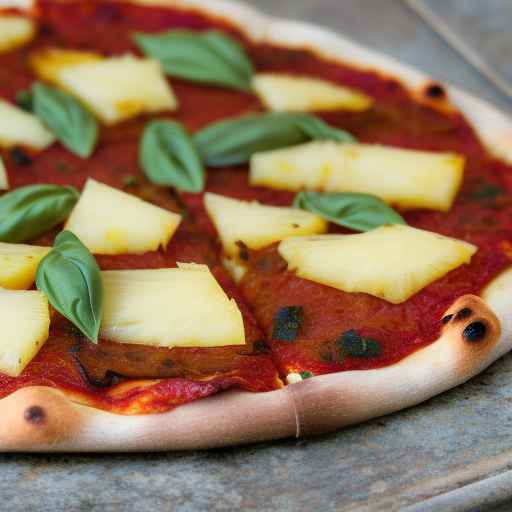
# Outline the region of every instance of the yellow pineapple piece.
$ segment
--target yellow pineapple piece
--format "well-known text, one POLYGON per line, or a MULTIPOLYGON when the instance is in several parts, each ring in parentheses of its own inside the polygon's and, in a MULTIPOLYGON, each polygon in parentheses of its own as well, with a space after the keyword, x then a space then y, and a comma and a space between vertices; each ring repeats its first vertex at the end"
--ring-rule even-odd
POLYGON ((56 85, 61 85, 59 81, 59 74, 64 68, 75 65, 91 62, 96 62, 102 60, 103 56, 97 53, 88 51, 68 50, 57 48, 45 48, 36 50, 29 55, 29 64, 36 75, 41 79, 56 85))
POLYGON ((207 266, 203 265, 178 263, 178 268, 147 270, 102 271, 104 290, 104 309, 101 327, 101 337, 117 342, 166 347, 212 347, 230 345, 241 345, 245 343, 244 325, 241 313, 235 301, 229 298, 214 278, 207 266))
POLYGON ((0 15, 0 53, 10 51, 26 44, 35 36, 35 27, 33 21, 25 17, 14 15, 0 15))
POLYGON ((252 185, 260 185, 280 189, 295 190, 310 189, 331 192, 356 192, 372 194, 401 209, 413 209, 422 208, 443 211, 449 211, 463 180, 465 160, 463 156, 449 152, 432 152, 403 149, 377 145, 355 144, 343 144, 330 141, 314 141, 293 147, 255 154, 251 160, 250 181, 252 185))
POLYGON ((106 124, 114 124, 140 114, 175 110, 177 106, 177 101, 171 88, 164 76, 160 63, 154 60, 139 58, 129 55, 105 58, 97 62, 89 62, 65 67, 58 72, 57 80, 60 85, 80 100, 106 124))
POLYGON ((425 287, 461 265, 469 262, 477 247, 471 244, 434 233, 402 225, 387 225, 361 234, 341 235, 326 235, 290 238, 280 243, 278 251, 287 262, 290 270, 295 270, 297 276, 348 292, 363 292, 378 297, 395 304, 402 303, 425 287))
POLYGON ((42 258, 49 252, 50 248, 46 247, 21 244, 13 244, 0 242, 0 288, 21 290, 30 288, 34 282, 37 267, 42 258))
POLYGON ((5 168, 2 158, 0 156, 0 190, 5 190, 9 189, 9 183, 7 171, 5 168))
POLYGON ((2 327, 2 335, 0 343, 0 372, 15 377, 19 375, 29 362, 33 359, 49 336, 50 317, 47 297, 41 291, 7 290, 0 289, 0 323, 2 327))
POLYGON ((260 249, 273 243, 295 235, 303 235, 326 232, 327 223, 317 215, 297 208, 268 206, 254 201, 250 202, 235 199, 212 193, 206 193, 204 197, 204 204, 209 215, 215 225, 221 239, 225 252, 231 256, 238 255, 240 249, 236 242, 242 242, 251 249, 260 249))
POLYGON ((269 109, 275 111, 289 111, 302 112, 336 110, 364 111, 372 106, 373 100, 367 95, 354 89, 316 78, 275 73, 260 73, 255 75, 252 81, 253 88, 264 105, 269 109))
POLYGON ((64 228, 71 231, 94 253, 105 254, 140 253, 157 250, 161 246, 166 247, 170 239, 181 221, 181 216, 169 211, 144 201, 132 195, 93 180, 89 178, 79 200, 72 212, 64 228))
POLYGON ((43 125, 36 116, 21 109, 3 100, 0 100, 0 146, 5 147, 10 147, 18 145, 31 147, 37 149, 44 149, 53 143, 55 139, 54 135, 43 125))

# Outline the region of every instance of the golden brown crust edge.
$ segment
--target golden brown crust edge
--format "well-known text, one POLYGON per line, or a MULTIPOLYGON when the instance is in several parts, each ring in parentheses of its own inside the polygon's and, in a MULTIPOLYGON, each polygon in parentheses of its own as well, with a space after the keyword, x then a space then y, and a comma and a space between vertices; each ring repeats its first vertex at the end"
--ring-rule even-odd
MULTIPOLYGON (((510 349, 512 344, 512 268, 493 281, 482 294, 483 300, 473 296, 462 296, 445 313, 453 315, 437 341, 394 365, 377 370, 339 373, 320 376, 267 393, 228 392, 187 404, 167 413, 142 416, 122 416, 77 404, 61 392, 48 387, 29 387, 21 389, 0 401, 0 451, 86 452, 168 450, 208 448, 261 441, 297 435, 310 435, 330 431, 414 405, 468 380, 510 349), (463 335, 465 328, 478 321, 486 326, 484 338, 471 342, 463 335), (472 311, 470 316, 457 319, 457 313, 466 307, 472 311)), ((369 66, 402 79, 418 97, 430 81, 425 75, 394 60, 362 48, 339 36, 308 24, 269 19, 242 5, 222 0, 215 2, 215 14, 230 16, 255 39, 293 46, 307 46, 330 57, 369 66)), ((451 100, 472 122, 490 148, 497 154, 512 162, 512 122, 490 106, 454 88, 448 88, 451 100)), ((212 12, 212 5, 204 0, 131 0, 141 3, 191 5, 212 12)), ((19 4, 30 5, 30 0, 17 0, 19 4)))
MULTIPOLYGON (((448 319, 438 340, 394 365, 376 370, 344 372, 320 376, 267 393, 231 391, 193 402, 166 413, 135 416, 122 416, 74 403, 60 391, 45 387, 28 387, 19 390, 0 401, 0 451, 86 452, 200 449, 256 442, 292 436, 308 436, 331 431, 414 405, 468 380, 510 347, 510 332, 502 332, 500 321, 483 299, 472 295, 465 295, 457 300, 446 312, 448 319)), ((489 299, 499 304, 500 296, 512 283, 512 269, 504 281, 488 293, 489 299)), ((510 300, 503 308, 510 310, 510 300)))

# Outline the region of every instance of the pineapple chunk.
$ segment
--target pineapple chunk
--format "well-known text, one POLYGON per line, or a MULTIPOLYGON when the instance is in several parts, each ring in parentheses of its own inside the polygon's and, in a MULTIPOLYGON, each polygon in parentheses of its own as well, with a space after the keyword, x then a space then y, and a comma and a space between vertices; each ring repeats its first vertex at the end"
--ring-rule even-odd
POLYGON ((402 303, 428 285, 464 263, 468 263, 477 249, 474 245, 427 231, 401 225, 388 225, 361 234, 347 235, 322 235, 314 237, 297 237, 284 240, 279 246, 279 253, 288 263, 290 270, 296 270, 297 276, 348 292, 363 292, 378 297, 395 304, 402 303))
POLYGON ((178 268, 147 270, 102 271, 104 287, 104 310, 101 328, 101 337, 117 342, 148 345, 162 347, 212 347, 230 345, 241 345, 245 343, 244 325, 241 313, 234 299, 230 300, 213 276, 206 265, 178 264, 178 268))
POLYGON ((247 271, 247 266, 245 262, 241 261, 238 257, 234 256, 235 257, 223 257, 222 262, 224 267, 228 272, 231 276, 235 283, 239 284, 241 280, 247 271))
POLYGON ((253 88, 264 105, 269 109, 275 111, 296 111, 301 112, 335 110, 364 111, 371 107, 373 100, 368 96, 359 91, 323 80, 315 78, 274 73, 261 73, 255 75, 252 81, 253 88))
POLYGON ((342 144, 329 141, 315 141, 293 147, 255 154, 251 160, 250 181, 252 185, 261 185, 279 189, 300 190, 304 188, 332 192, 358 192, 376 195, 385 201, 402 209, 411 209, 422 208, 443 211, 448 211, 452 205, 463 179, 465 160, 463 156, 448 152, 432 152, 411 150, 375 145, 353 144, 342 144))
POLYGON ((44 149, 53 143, 55 139, 54 135, 42 124, 36 116, 25 111, 5 101, 0 100, 0 146, 7 147, 11 147, 17 145, 27 146, 37 149, 44 149))
POLYGON ((327 224, 321 217, 303 210, 289 207, 277 207, 263 205, 255 201, 249 202, 207 192, 204 197, 205 207, 219 234, 225 251, 228 255, 233 256, 239 253, 237 242, 242 242, 250 248, 257 250, 288 237, 296 235, 303 235, 326 232, 327 224))
POLYGON ((0 242, 0 287, 4 288, 21 290, 30 288, 34 281, 37 267, 41 259, 49 252, 50 248, 46 247, 18 244, 4 243, 0 242))
POLYGON ((129 55, 119 57, 106 58, 96 62, 89 62, 65 67, 58 72, 58 83, 69 92, 74 95, 93 111, 101 121, 107 124, 114 124, 131 117, 147 112, 157 112, 177 109, 177 101, 163 74, 160 63, 154 60, 137 58, 129 55))
POLYGON ((24 45, 34 37, 35 33, 34 23, 30 19, 21 16, 7 15, 0 15, 0 53, 12 50, 24 45))
POLYGON ((3 162, 2 158, 0 156, 0 190, 5 190, 9 189, 9 184, 8 175, 4 165, 3 162))
POLYGON ((94 253, 103 254, 140 253, 157 250, 161 245, 165 248, 181 221, 181 216, 142 200, 132 195, 90 179, 86 183, 80 199, 73 210, 64 228, 71 231, 94 253))
POLYGON ((33 359, 49 336, 50 317, 47 297, 40 291, 0 290, 0 322, 2 326, 2 340, 0 344, 0 372, 15 377, 19 375, 29 362, 33 359))
POLYGON ((101 55, 94 52, 85 51, 67 50, 56 48, 44 48, 31 53, 29 57, 29 64, 37 76, 41 79, 56 85, 61 85, 59 82, 59 74, 64 68, 75 65, 91 62, 96 62, 103 59, 101 55))

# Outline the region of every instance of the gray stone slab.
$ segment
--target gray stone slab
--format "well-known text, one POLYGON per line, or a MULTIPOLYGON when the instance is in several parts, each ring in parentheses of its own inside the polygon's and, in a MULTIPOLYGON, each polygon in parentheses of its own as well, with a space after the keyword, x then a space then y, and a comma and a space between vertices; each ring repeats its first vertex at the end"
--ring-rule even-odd
MULTIPOLYGON (((21 511, 144 511, 169 510, 182 512, 199 510, 298 511, 330 511, 395 510, 488 477, 499 475, 512 467, 512 357, 508 355, 472 381, 414 408, 327 436, 307 441, 289 440, 246 447, 205 452, 117 455, 46 456, 0 455, 0 510, 21 511)), ((422 24, 397 0, 251 0, 252 4, 274 14, 316 22, 349 35, 359 41, 427 70, 436 77, 457 83, 507 109, 507 102, 497 94, 422 24)), ((496 52, 496 64, 509 65, 508 49, 512 47, 511 31, 498 37, 500 43, 488 43, 487 27, 497 22, 501 28, 511 23, 509 0, 428 0, 434 7, 455 18, 462 15, 474 41, 487 51, 496 52)))

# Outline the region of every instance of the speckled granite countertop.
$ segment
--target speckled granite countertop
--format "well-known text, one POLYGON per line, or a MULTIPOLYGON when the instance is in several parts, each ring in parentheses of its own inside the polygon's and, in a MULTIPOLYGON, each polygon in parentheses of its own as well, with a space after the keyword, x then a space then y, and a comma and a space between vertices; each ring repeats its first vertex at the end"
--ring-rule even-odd
MULTIPOLYGON (((140 512, 162 510, 184 511, 209 510, 329 511, 397 510, 430 497, 494 475, 502 476, 512 465, 512 356, 508 355, 469 383, 429 401, 421 406, 328 436, 306 441, 291 440, 233 449, 173 454, 64 456, 0 455, 0 510, 19 511, 135 511, 140 512)), ((422 23, 398 0, 247 0, 253 5, 272 14, 316 22, 348 35, 361 42, 424 69, 437 78, 455 83, 493 102, 504 110, 512 111, 512 104, 497 93, 422 23)), ((505 0, 425 0, 512 81, 512 2, 505 0)), ((481 510, 503 499, 497 490, 471 510, 481 510)), ((506 503, 500 510, 512 510, 506 503)), ((462 506, 450 510, 470 510, 462 506)))

